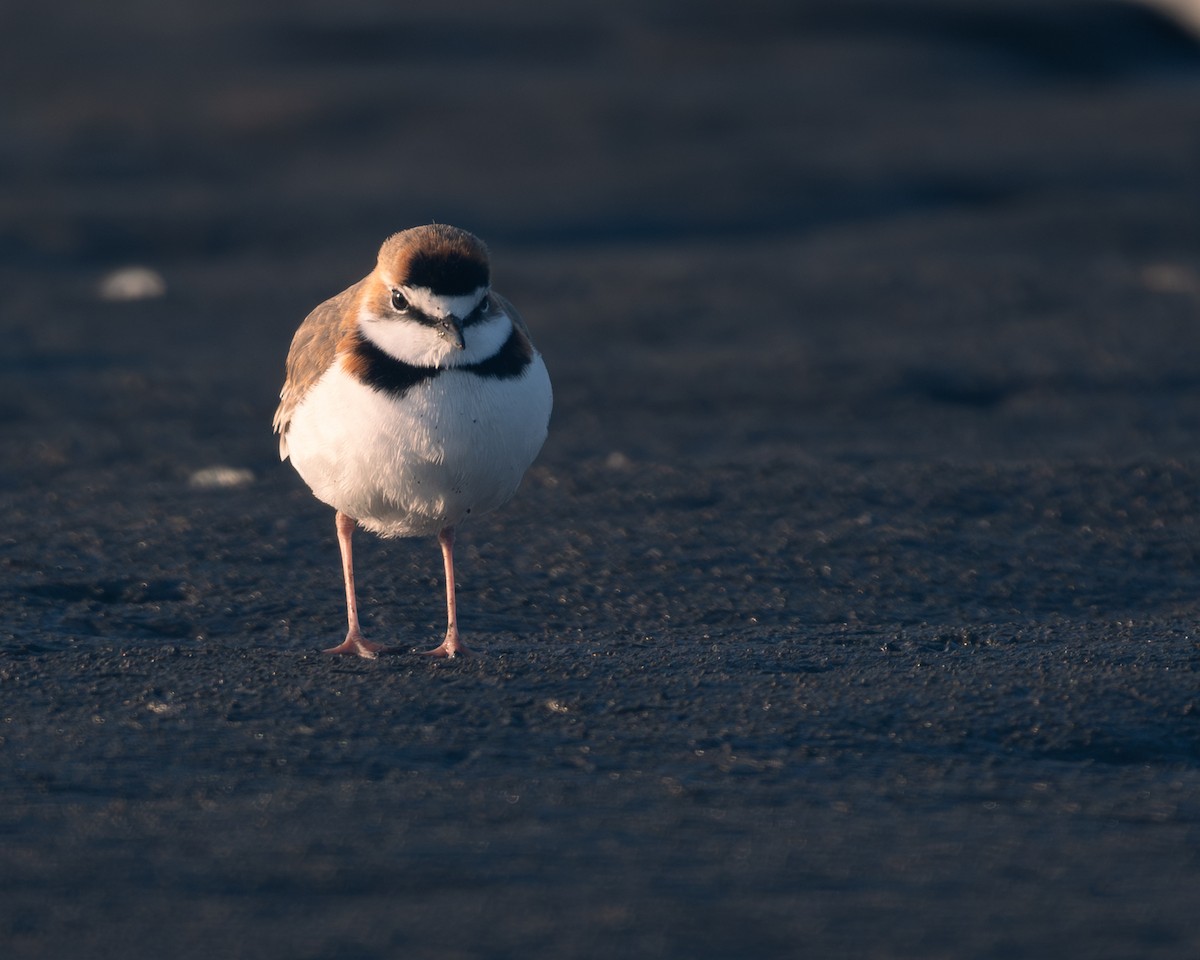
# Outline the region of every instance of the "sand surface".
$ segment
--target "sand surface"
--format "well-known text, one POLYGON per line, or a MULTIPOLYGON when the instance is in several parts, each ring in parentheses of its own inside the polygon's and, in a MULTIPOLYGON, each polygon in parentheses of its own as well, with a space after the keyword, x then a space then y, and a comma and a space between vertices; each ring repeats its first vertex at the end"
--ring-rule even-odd
POLYGON ((1200 457, 1200 44, 1142 8, 1115 2, 913 0, 573 4, 505 3, 63 3, 0 10, 0 532, 0 953, 9 958, 948 958, 1193 958, 1200 955, 1200 457), (474 230, 491 243, 496 287, 521 307, 557 388, 550 440, 514 502, 460 530, 460 606, 465 639, 484 655, 438 664, 410 653, 436 644, 444 615, 435 542, 358 540, 363 628, 398 651, 373 663, 320 655, 345 629, 332 515, 277 458, 270 423, 290 335, 310 307, 363 276, 388 232, 437 218, 474 230), (134 301, 100 296, 106 277, 133 264, 153 270, 166 294, 134 301))

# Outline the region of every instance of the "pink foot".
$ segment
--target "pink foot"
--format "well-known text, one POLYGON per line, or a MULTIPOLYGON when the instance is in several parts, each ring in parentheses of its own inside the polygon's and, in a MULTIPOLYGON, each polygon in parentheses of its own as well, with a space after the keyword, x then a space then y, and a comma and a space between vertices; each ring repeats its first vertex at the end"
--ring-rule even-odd
POLYGON ((447 636, 440 646, 430 651, 425 651, 423 655, 438 658, 450 658, 471 656, 472 652, 456 637, 447 636))
POLYGON ((379 653, 385 650, 382 646, 367 640, 360 634, 350 633, 340 645, 322 651, 329 654, 353 654, 366 659, 376 659, 379 653))

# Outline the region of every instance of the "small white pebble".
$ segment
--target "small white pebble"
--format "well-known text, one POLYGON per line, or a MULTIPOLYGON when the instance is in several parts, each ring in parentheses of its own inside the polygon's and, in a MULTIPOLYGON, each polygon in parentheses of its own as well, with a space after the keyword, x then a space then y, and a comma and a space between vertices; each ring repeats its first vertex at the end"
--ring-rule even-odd
POLYGON ((161 274, 146 266, 130 266, 113 271, 105 276, 99 285, 98 294, 101 299, 111 301, 128 301, 150 299, 163 296, 166 292, 166 283, 161 274))
POLYGON ((247 485, 253 482, 255 478, 253 472, 249 469, 218 465, 201 469, 193 473, 189 480, 189 485, 195 488, 207 489, 232 488, 247 485))
POLYGON ((1146 289, 1158 293, 1173 293, 1194 294, 1200 291, 1200 279, 1193 270, 1184 265, 1169 263, 1160 263, 1147 266, 1141 270, 1141 282, 1146 289))

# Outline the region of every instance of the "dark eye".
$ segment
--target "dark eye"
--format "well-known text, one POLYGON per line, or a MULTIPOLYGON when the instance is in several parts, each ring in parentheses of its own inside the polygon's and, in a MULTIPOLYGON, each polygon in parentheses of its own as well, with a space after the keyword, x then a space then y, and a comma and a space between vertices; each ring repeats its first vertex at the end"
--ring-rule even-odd
POLYGON ((407 311, 410 305, 408 300, 400 290, 393 290, 391 299, 392 305, 397 311, 402 312, 407 311))
POLYGON ((490 308, 489 298, 485 296, 485 297, 475 310, 476 316, 482 318, 488 315, 490 308))

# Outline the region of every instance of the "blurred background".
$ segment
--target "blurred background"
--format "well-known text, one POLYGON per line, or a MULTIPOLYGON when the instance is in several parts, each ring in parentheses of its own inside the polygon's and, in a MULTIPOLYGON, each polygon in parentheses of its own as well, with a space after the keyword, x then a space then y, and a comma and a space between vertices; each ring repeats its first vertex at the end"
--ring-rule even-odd
POLYGON ((1190 354, 1195 331, 1200 55, 1193 36, 1154 6, 1104 0, 959 4, 945 0, 812 2, 483 4, 154 2, 65 3, 53 10, 16 2, 0 11, 4 105, 0 151, 0 247, 10 429, 80 416, 93 422, 46 458, 73 461, 128 442, 125 414, 151 405, 169 434, 189 423, 198 456, 264 468, 272 443, 263 435, 291 331, 311 306, 367 273, 381 238, 406 226, 438 219, 473 229, 493 245, 498 286, 523 306, 557 375, 560 417, 548 456, 624 455, 711 460, 806 449, 822 455, 879 457, 891 451, 1036 453, 1063 443, 1078 453, 1113 453, 1096 413, 1129 420, 1121 448, 1186 450, 1197 422, 1190 354), (97 297, 108 273, 134 264, 151 269, 167 295, 141 304, 97 297), (179 411, 178 378, 211 403, 179 411), (677 377, 708 387, 684 401, 677 377), (1113 388, 1135 404, 1103 411, 1113 388), (1168 393, 1146 399, 1147 377, 1168 393))
MULTIPOLYGON (((485 957, 808 956, 1184 958, 1200 955, 1195 908, 1200 785, 1195 634, 1200 527, 1200 56, 1190 3, 1111 0, 607 0, 601 2, 304 0, 5 0, 0 18, 0 950, 27 957, 485 957), (311 308, 368 273, 384 236, 434 219, 473 230, 491 244, 495 287, 518 304, 547 360, 557 395, 549 442, 513 503, 461 531, 460 612, 477 660, 433 667, 406 654, 365 665, 316 656, 345 629, 331 517, 279 458, 270 426, 292 332, 311 308)), ((363 618, 370 636, 420 647, 441 628, 440 567, 432 544, 361 539, 356 547, 363 618)))

